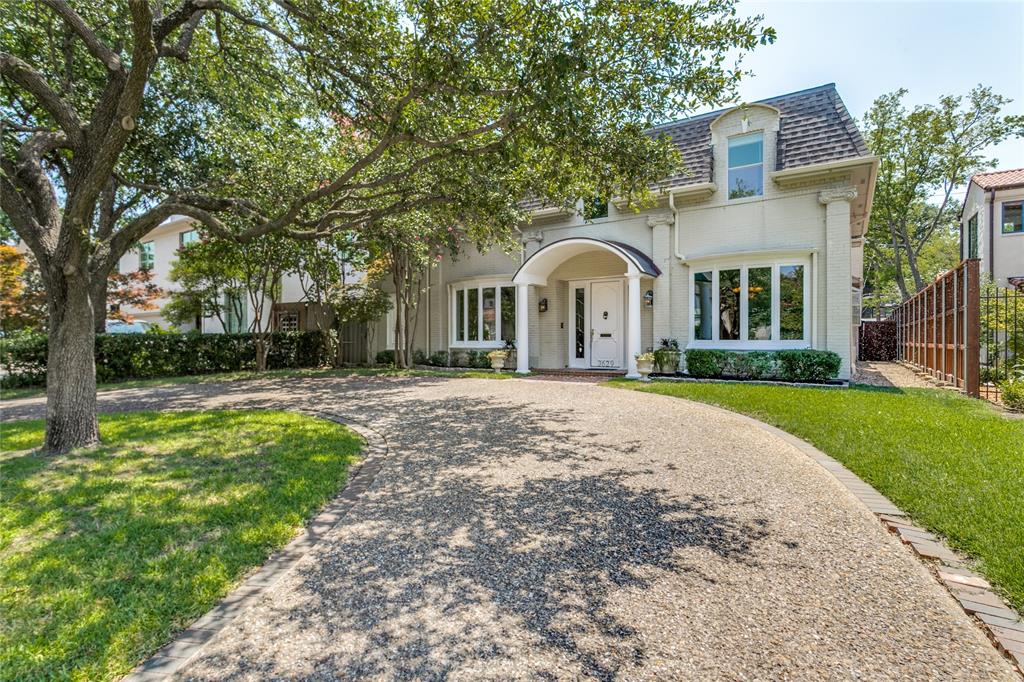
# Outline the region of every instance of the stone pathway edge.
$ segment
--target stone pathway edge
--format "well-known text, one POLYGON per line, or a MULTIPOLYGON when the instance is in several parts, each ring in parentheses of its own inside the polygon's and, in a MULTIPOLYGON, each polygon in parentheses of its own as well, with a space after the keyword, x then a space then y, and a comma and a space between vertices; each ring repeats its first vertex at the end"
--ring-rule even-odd
POLYGON ((365 445, 362 459, 351 468, 345 487, 314 516, 301 532, 233 590, 212 609, 189 626, 123 678, 122 682, 150 682, 170 679, 200 653, 205 645, 283 577, 338 523, 344 518, 356 500, 372 483, 383 466, 389 450, 385 437, 375 430, 342 415, 316 410, 292 410, 306 415, 320 418, 346 426, 363 438, 365 445))

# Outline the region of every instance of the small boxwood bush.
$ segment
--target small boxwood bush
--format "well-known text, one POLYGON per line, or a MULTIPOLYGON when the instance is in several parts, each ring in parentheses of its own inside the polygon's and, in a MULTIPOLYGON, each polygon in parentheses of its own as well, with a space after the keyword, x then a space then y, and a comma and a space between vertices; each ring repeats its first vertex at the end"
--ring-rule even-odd
POLYGON ((692 376, 700 378, 713 378, 721 376, 725 370, 727 355, 725 351, 710 349, 689 349, 685 353, 687 372, 692 376))
POLYGON ((395 354, 394 350, 382 350, 377 352, 375 359, 375 363, 378 365, 394 366, 395 362, 395 354))
POLYGON ((826 351, 805 349, 803 350, 792 350, 778 351, 777 356, 779 364, 779 374, 785 381, 813 381, 820 382, 835 378, 839 372, 841 364, 841 359, 837 353, 826 351))
POLYGON ((1024 412, 1024 376, 1009 380, 1000 384, 1001 398, 1002 402, 1008 409, 1019 412, 1024 412))
MULTIPOLYGON (((144 333, 140 334, 97 334, 95 349, 97 381, 103 383, 137 379, 191 375, 255 369, 255 343, 250 334, 144 333)), ((47 354, 47 335, 36 334, 0 339, 0 360, 6 373, 0 383, 5 388, 45 385, 47 354)), ((298 331, 294 332, 276 332, 271 335, 271 347, 268 357, 268 369, 316 367, 328 364, 328 345, 323 334, 317 331, 298 331)))
POLYGON ((806 381, 821 382, 837 378, 841 364, 841 358, 835 352, 809 349, 774 351, 758 351, 742 352, 711 349, 690 349, 685 352, 687 374, 697 378, 711 378, 726 377, 742 379, 771 379, 798 382, 806 381))

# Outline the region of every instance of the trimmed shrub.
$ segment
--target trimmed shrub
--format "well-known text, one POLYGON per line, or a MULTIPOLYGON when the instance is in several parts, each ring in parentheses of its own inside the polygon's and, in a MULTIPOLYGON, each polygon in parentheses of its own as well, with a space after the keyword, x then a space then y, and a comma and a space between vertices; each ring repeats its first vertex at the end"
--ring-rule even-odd
POLYGON ((762 379, 774 377, 778 374, 778 361, 774 353, 763 351, 752 351, 750 352, 733 352, 727 354, 727 366, 724 373, 728 375, 744 379, 762 379))
POLYGON ((393 366, 395 363, 395 354, 394 350, 381 350, 383 351, 378 351, 375 357, 375 363, 378 365, 384 365, 393 366))
POLYGON ((1004 382, 1000 384, 1001 400, 1005 407, 1016 412, 1024 412, 1024 378, 1016 378, 1004 382))
POLYGON ((687 349, 685 353, 687 372, 692 376, 699 378, 715 378, 720 376, 724 373, 727 357, 725 351, 710 349, 687 349))
POLYGON ((860 322, 859 335, 859 360, 864 361, 895 361, 898 357, 898 335, 895 321, 889 320, 865 320, 860 322))
POLYGON ((449 367, 449 354, 445 351, 436 351, 427 358, 427 364, 432 366, 441 367, 449 367))
POLYGON ((738 352, 713 349, 690 349, 685 352, 687 374, 697 378, 716 378, 724 376, 741 379, 771 379, 797 382, 804 381, 822 382, 837 377, 841 363, 840 356, 830 351, 803 349, 799 350, 738 352))
MULTIPOLYGON (((145 333, 141 334, 97 334, 95 351, 97 382, 106 382, 174 376, 180 376, 255 369, 255 343, 250 334, 145 333)), ((0 343, 0 356, 5 373, 0 386, 13 387, 45 384, 47 341, 45 334, 4 339, 0 343)), ((322 333, 317 331, 295 331, 271 333, 271 347, 268 357, 268 369, 316 367, 328 364, 328 345, 322 333)))
POLYGON ((775 352, 779 363, 779 376, 786 381, 824 381, 835 378, 838 374, 841 364, 841 359, 838 354, 828 351, 807 349, 779 351, 775 352))

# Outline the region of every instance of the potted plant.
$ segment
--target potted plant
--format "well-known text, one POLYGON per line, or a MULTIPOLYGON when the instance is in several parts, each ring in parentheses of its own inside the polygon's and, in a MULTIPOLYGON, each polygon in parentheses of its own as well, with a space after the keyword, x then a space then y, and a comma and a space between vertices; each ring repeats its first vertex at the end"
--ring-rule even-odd
POLYGON ((675 374, 678 369, 681 354, 678 343, 675 339, 669 338, 662 338, 660 347, 654 351, 654 362, 659 373, 668 374, 675 374))
POLYGON ((490 361, 491 366, 496 372, 500 372, 504 365, 508 355, 508 351, 502 349, 489 352, 487 356, 490 361))
POLYGON ((653 370, 653 366, 655 359, 654 353, 652 352, 638 353, 635 357, 637 365, 637 370, 641 375, 641 381, 649 381, 649 375, 653 370))
POLYGON ((504 349, 507 355, 504 367, 507 369, 515 370, 517 362, 516 346, 514 340, 506 340, 504 349))

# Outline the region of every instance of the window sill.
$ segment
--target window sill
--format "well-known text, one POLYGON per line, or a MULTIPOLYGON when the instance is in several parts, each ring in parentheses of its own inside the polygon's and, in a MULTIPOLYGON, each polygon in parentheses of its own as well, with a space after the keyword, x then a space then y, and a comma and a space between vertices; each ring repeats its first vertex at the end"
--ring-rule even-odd
POLYGON ((810 340, 773 341, 715 341, 691 339, 687 345, 686 349, 710 349, 744 351, 762 351, 810 349, 810 340))
POLYGON ((477 349, 500 349, 505 348, 505 342, 500 340, 495 341, 457 341, 449 345, 450 350, 477 349))

